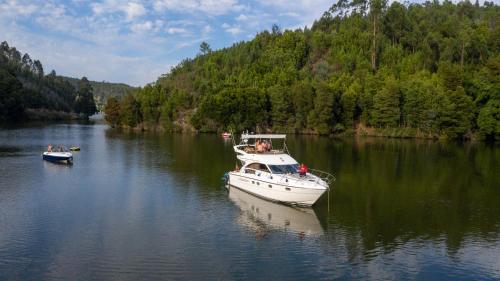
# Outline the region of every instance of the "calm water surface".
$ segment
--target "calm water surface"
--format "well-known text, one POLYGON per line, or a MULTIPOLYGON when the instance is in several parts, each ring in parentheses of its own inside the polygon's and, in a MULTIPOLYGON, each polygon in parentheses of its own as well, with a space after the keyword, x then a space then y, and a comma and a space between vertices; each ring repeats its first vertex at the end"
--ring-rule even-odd
POLYGON ((264 201, 234 189, 228 191, 221 186, 221 176, 235 166, 235 157, 230 144, 213 135, 163 135, 122 133, 101 125, 53 125, 44 127, 0 131, 0 280, 83 280, 118 279, 123 280, 198 279, 265 279, 269 280, 366 279, 487 280, 500 278, 500 148, 483 144, 462 145, 410 140, 364 139, 353 140, 312 137, 290 137, 287 144, 294 157, 312 167, 336 173, 337 180, 329 197, 325 195, 313 209, 296 209, 264 201), (74 166, 58 165, 42 161, 41 154, 48 143, 81 146, 82 151, 75 154, 74 166))

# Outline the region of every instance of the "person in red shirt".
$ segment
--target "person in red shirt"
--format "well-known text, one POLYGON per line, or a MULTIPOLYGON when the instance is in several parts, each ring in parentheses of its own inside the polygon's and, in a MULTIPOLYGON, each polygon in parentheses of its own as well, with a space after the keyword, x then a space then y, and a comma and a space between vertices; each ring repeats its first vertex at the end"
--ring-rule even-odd
POLYGON ((299 171, 300 176, 305 176, 307 174, 308 170, 307 166, 302 163, 300 166, 299 171))

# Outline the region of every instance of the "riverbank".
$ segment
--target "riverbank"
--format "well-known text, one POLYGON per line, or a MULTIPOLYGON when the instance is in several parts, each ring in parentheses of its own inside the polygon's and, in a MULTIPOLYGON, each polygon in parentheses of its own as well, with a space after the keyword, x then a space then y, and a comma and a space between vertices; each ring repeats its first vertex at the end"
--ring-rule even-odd
POLYGON ((98 118, 93 117, 98 115, 91 116, 88 118, 84 115, 71 112, 67 112, 51 110, 43 109, 25 109, 22 119, 14 122, 6 122, 0 123, 0 128, 14 129, 17 128, 34 126, 36 127, 46 125, 61 123, 82 123, 89 122, 93 124, 103 122, 102 117, 98 118))
MULTIPOLYGON (((264 133, 283 133, 295 135, 327 135, 331 137, 374 137, 387 138, 410 139, 444 140, 449 140, 450 138, 444 134, 433 133, 414 128, 379 128, 367 126, 363 124, 358 124, 355 129, 350 129, 329 133, 331 134, 321 134, 313 130, 303 129, 305 130, 274 130, 270 128, 259 130, 264 133)), ((141 123, 134 127, 124 126, 118 126, 122 129, 138 132, 152 132, 165 133, 169 132, 176 133, 181 133, 196 134, 200 133, 215 134, 213 133, 220 134, 225 130, 197 130, 188 123, 173 123, 166 126, 161 124, 141 123)), ((464 141, 472 141, 472 142, 485 140, 475 132, 470 132, 460 139, 464 141)))
POLYGON ((53 110, 43 109, 25 109, 25 121, 63 121, 80 120, 84 120, 88 119, 83 115, 72 112, 57 111, 53 110))

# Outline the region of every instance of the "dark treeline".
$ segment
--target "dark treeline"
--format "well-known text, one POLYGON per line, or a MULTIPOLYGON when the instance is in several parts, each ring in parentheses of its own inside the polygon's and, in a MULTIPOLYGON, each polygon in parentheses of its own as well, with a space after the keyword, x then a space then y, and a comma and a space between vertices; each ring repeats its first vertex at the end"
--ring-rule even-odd
POLYGON ((441 3, 437 1, 415 4, 393 2, 390 6, 382 0, 340 0, 308 29, 282 32, 276 24, 271 31, 262 31, 251 41, 238 43, 229 48, 213 51, 207 43, 202 43, 199 55, 193 59, 186 59, 152 84, 146 86, 120 102, 112 98, 108 106, 109 120, 113 125, 135 126, 140 123, 160 125, 168 130, 183 130, 214 131, 232 128, 237 131, 244 129, 254 130, 326 134, 339 133, 383 134, 397 136, 441 137, 450 138, 472 138, 476 136, 492 139, 500 139, 500 8, 491 2, 485 2, 482 6, 465 1, 457 4, 447 1, 441 3))
MULTIPOLYGON (((115 97, 120 98, 124 96, 133 92, 134 88, 126 84, 120 83, 113 83, 105 81, 97 82, 99 81, 90 81, 91 87, 92 85, 94 99, 98 110, 102 111, 106 102, 107 98, 111 97, 115 97)), ((60 76, 71 83, 74 87, 78 87, 78 82, 79 84, 80 79, 68 77, 64 77, 60 76)))
POLYGON ((23 55, 14 47, 10 47, 7 42, 0 43, 0 124, 10 122, 17 122, 30 118, 26 114, 26 110, 44 110, 57 112, 74 113, 80 114, 80 116, 87 117, 95 113, 96 109, 91 86, 87 78, 83 77, 78 83, 77 88, 63 78, 56 75, 54 70, 45 75, 42 63, 38 60, 32 60, 27 53, 23 55))

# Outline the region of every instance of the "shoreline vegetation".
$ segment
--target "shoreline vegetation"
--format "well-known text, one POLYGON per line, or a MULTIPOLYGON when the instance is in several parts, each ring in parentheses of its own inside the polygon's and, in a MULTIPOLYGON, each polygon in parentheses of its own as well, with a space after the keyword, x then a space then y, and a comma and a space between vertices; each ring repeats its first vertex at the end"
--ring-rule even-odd
POLYGON ((5 41, 0 44, 0 125, 8 125, 37 120, 63 120, 86 119, 97 111, 93 95, 93 90, 88 79, 84 77, 79 80, 76 87, 62 77, 56 75, 54 70, 45 75, 42 63, 38 60, 32 60, 28 53, 23 54, 5 41))
POLYGON ((109 98, 105 107, 106 119, 111 126, 135 128, 139 130, 160 130, 182 132, 209 132, 234 131, 287 132, 326 135, 362 135, 473 140, 480 139, 500 141, 500 7, 492 2, 476 3, 465 1, 458 3, 449 2, 401 3, 376 0, 351 2, 342 0, 335 4, 308 28, 282 31, 277 25, 259 33, 250 41, 239 42, 228 48, 213 51, 205 41, 200 46, 200 53, 194 58, 184 60, 155 82, 136 90, 132 94, 120 99, 109 98))
POLYGON ((103 108, 105 99, 110 96, 123 96, 134 88, 127 85, 119 83, 100 82, 90 81, 85 77, 81 79, 59 76, 53 69, 49 74, 45 74, 42 63, 37 60, 32 60, 28 53, 23 54, 5 41, 0 44, 0 126, 9 126, 22 125, 27 122, 36 121, 88 120, 90 116, 103 108))
MULTIPOLYGON (((332 137, 377 137, 384 138, 407 139, 444 140, 451 140, 447 136, 429 133, 413 128, 384 128, 368 127, 363 124, 358 124, 355 129, 347 130, 341 132, 326 134, 319 134, 316 132, 311 130, 307 131, 274 131, 269 129, 263 130, 259 130, 260 133, 283 133, 297 135, 315 135, 317 136, 324 135, 332 137)), ((204 134, 219 134, 223 132, 223 130, 211 131, 200 131, 191 126, 181 127, 179 126, 166 128, 160 124, 150 124, 140 123, 133 127, 124 125, 114 126, 113 127, 120 130, 135 132, 171 133, 204 134)), ((482 140, 477 134, 471 133, 463 138, 463 140, 474 142, 482 140)), ((237 135, 241 132, 233 132, 237 135)))

